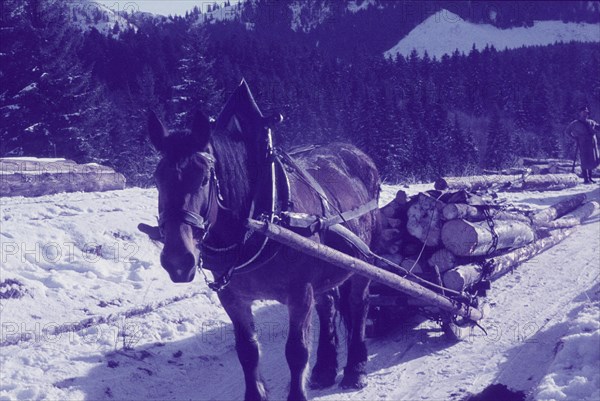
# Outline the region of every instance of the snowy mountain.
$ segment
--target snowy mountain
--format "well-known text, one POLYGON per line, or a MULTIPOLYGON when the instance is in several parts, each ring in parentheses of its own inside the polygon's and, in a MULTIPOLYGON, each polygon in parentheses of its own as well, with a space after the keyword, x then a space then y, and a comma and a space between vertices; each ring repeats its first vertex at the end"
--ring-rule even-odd
POLYGON ((72 14, 71 22, 83 31, 94 28, 104 35, 113 35, 118 36, 120 32, 130 29, 137 31, 137 27, 123 16, 123 11, 115 10, 98 2, 87 0, 89 1, 67 2, 72 14))
MULTIPOLYGON (((190 284, 172 284, 159 262, 160 246, 135 229, 138 223, 156 224, 157 191, 134 188, 121 191, 59 194, 34 198, 4 198, 0 204, 2 273, 0 284, 0 305, 1 315, 0 362, 2 369, 0 399, 105 400, 235 400, 243 398, 243 376, 235 350, 232 326, 214 292, 209 289, 200 275, 190 284)), ((488 335, 477 328, 465 342, 453 343, 444 338, 437 323, 416 318, 404 322, 386 336, 369 340, 368 387, 355 392, 333 388, 309 391, 311 400, 461 400, 494 384, 502 384, 538 400, 597 401, 599 394, 598 348, 600 295, 598 269, 600 246, 600 224, 597 215, 560 244, 525 263, 515 271, 494 282, 488 297, 492 313, 481 322, 488 335)), ((284 352, 287 329, 287 309, 273 302, 257 302, 254 307, 262 350, 261 367, 272 399, 285 399, 289 377, 284 352)), ((600 199, 600 190, 581 185, 568 191, 502 193, 510 202, 539 209, 575 193, 587 193, 588 199, 600 199)), ((399 187, 383 186, 381 205, 393 199, 399 187)), ((432 184, 416 184, 405 190, 412 194, 433 188, 432 184)), ((310 338, 316 341, 315 320, 310 338)), ((340 351, 346 340, 341 332, 340 351)))
POLYGON ((493 46, 498 50, 518 48, 524 46, 547 45, 557 42, 600 42, 600 24, 579 23, 556 21, 535 21, 531 27, 517 27, 502 29, 490 24, 478 24, 466 21, 458 15, 447 10, 443 9, 428 18, 411 31, 407 36, 403 38, 393 47, 384 53, 386 57, 394 57, 399 54, 408 57, 414 49, 422 57, 426 51, 429 56, 440 58, 445 54, 452 54, 455 50, 466 54, 474 47, 480 50, 488 46, 493 46))

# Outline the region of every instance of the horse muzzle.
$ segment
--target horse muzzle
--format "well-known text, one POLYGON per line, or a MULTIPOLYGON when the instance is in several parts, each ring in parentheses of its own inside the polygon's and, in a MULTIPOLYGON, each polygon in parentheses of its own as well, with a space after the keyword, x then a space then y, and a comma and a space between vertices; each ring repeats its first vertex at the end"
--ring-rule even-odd
POLYGON ((194 279, 196 268, 196 258, 191 252, 179 253, 172 255, 168 255, 163 252, 161 255, 161 264, 166 271, 168 272, 171 279, 174 283, 189 283, 194 279))

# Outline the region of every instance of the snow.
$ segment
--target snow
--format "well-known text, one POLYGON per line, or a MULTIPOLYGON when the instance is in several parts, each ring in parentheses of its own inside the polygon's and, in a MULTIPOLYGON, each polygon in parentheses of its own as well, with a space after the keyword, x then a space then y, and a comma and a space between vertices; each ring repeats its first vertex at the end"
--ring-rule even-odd
POLYGON ((119 3, 115 1, 110 7, 95 1, 86 0, 84 1, 68 3, 74 14, 76 15, 77 21, 71 23, 85 31, 94 28, 104 35, 108 36, 112 36, 115 23, 119 24, 120 33, 130 28, 137 32, 137 27, 129 22, 127 19, 120 15, 118 11, 132 11, 128 8, 135 7, 135 3, 131 2, 124 4, 125 9, 119 10, 119 3), (117 7, 116 11, 112 7, 117 7), (101 17, 98 20, 97 16, 101 17))
POLYGON ((366 10, 369 6, 374 5, 376 4, 375 0, 350 0, 347 6, 348 11, 353 12, 351 13, 356 13, 360 11, 366 10))
POLYGON ((308 33, 313 30, 327 20, 332 16, 332 11, 328 4, 327 5, 324 1, 320 6, 315 3, 295 0, 297 1, 290 2, 289 7, 292 12, 291 29, 295 32, 301 31, 305 33, 308 33))
POLYGON ((33 82, 25 87, 19 91, 19 94, 21 94, 35 90, 38 88, 38 84, 35 82, 33 82))
POLYGON ((41 163, 46 163, 59 162, 66 161, 66 159, 62 158, 48 158, 26 157, 9 157, 7 158, 0 158, 0 162, 22 161, 36 162, 41 163))
POLYGON ((587 400, 591 401, 600 399, 600 318, 599 314, 600 306, 600 289, 596 287, 595 292, 589 294, 590 304, 584 306, 575 314, 575 318, 568 323, 568 332, 559 342, 556 357, 549 369, 549 373, 543 378, 536 395, 536 400, 543 401, 575 399, 583 401, 587 400))
POLYGON ((428 18, 403 38, 393 47, 383 54, 387 57, 394 57, 399 54, 409 56, 414 48, 421 57, 427 52, 429 56, 440 58, 445 54, 451 54, 456 50, 463 53, 468 53, 474 45, 478 49, 484 49, 488 45, 493 46, 498 50, 511 49, 524 46, 547 45, 557 42, 568 42, 572 41, 585 42, 600 42, 600 24, 579 23, 556 21, 534 21, 533 27, 518 27, 507 29, 501 29, 489 24, 477 24, 465 21, 457 15, 447 10, 443 9, 428 18))
MULTIPOLYGON (((157 190, 133 188, 114 192, 57 194, 35 198, 1 198, 0 203, 0 323, 0 400, 60 399, 83 400, 243 399, 243 375, 235 352, 232 327, 215 294, 208 289, 201 274, 190 284, 172 284, 159 263, 160 247, 137 230, 137 223, 156 224, 157 190)), ((354 392, 334 388, 309 391, 309 398, 320 400, 352 399, 357 400, 459 400, 471 393, 478 393, 492 383, 503 383, 512 389, 536 394, 537 399, 597 400, 598 382, 598 323, 600 275, 600 216, 594 216, 563 242, 494 283, 488 298, 492 314, 482 322, 489 336, 476 329, 466 341, 454 344, 444 338, 435 322, 413 319, 383 338, 369 340, 368 388, 354 392)), ((284 354, 287 325, 286 307, 270 302, 259 302, 254 306, 262 349, 261 369, 272 399, 285 399, 289 377, 284 354)), ((566 191, 499 194, 517 205, 540 209, 566 196, 586 192, 590 199, 600 199, 600 189, 582 185, 566 191)), ((382 205, 392 199, 399 186, 383 186, 382 205)), ((410 194, 432 188, 432 184, 418 184, 405 188, 410 194)))

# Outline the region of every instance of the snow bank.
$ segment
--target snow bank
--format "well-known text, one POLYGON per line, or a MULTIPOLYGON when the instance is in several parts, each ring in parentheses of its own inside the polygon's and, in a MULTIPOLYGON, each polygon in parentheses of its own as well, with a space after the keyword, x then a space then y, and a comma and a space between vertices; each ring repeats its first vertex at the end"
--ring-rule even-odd
POLYGON ((511 49, 524 46, 547 45, 562 41, 563 42, 577 41, 582 42, 600 42, 600 24, 590 24, 556 21, 534 21, 533 27, 518 27, 507 29, 501 29, 489 24, 477 24, 465 21, 459 16, 447 10, 443 9, 428 18, 414 29, 393 47, 383 54, 387 57, 394 57, 399 54, 409 56, 414 48, 421 57, 426 51, 429 56, 440 58, 445 54, 451 54, 456 50, 462 53, 467 53, 474 47, 481 50, 487 45, 493 46, 498 50, 511 49))
POLYGON ((581 310, 569 325, 568 334, 561 339, 557 346, 557 351, 555 359, 549 369, 548 374, 541 380, 535 399, 539 401, 567 400, 578 401, 595 401, 600 400, 600 301, 597 300, 600 290, 598 288, 595 294, 596 300, 581 310))
MULTIPOLYGON (((3 198, 0 207, 0 321, 0 401, 43 399, 93 400, 243 399, 243 374, 236 355, 231 325, 215 294, 207 286, 200 273, 190 284, 173 284, 158 262, 161 247, 136 229, 138 223, 156 224, 157 191, 136 188, 102 193, 66 193, 35 198, 3 198)), ((551 350, 563 331, 546 344, 543 330, 561 322, 566 305, 573 305, 580 292, 597 282, 600 225, 597 219, 580 228, 572 237, 496 283, 489 297, 494 311, 482 324, 488 331, 488 337, 477 331, 465 343, 448 343, 434 322, 407 322, 407 326, 386 338, 369 340, 368 388, 348 394, 336 386, 325 390, 311 390, 308 398, 320 400, 429 399, 459 400, 468 393, 477 393, 497 379, 517 390, 527 390, 538 383, 529 381, 528 376, 543 377, 545 366, 536 357, 540 348, 551 350)), ((539 390, 565 393, 566 399, 593 399, 598 388, 597 364, 598 322, 597 309, 585 308, 574 320, 551 373, 539 390)), ((262 352, 261 367, 272 399, 285 399, 289 376, 284 354, 287 329, 286 307, 265 302, 255 305, 262 352)), ((553 203, 562 197, 584 192, 599 200, 599 191, 582 185, 567 191, 540 193, 529 192, 504 194, 510 201, 537 209, 553 203)), ((381 205, 392 199, 400 186, 383 186, 381 205)), ((401 188, 412 194, 433 188, 430 183, 401 188)), ((345 365, 344 355, 340 355, 340 367, 345 365)))

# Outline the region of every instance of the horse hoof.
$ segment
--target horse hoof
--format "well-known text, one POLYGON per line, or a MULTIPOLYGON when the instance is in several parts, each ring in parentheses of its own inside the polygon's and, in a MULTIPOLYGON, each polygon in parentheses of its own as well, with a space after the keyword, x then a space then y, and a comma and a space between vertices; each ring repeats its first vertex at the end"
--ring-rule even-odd
POLYGON ((365 388, 367 385, 367 378, 366 374, 362 373, 355 373, 351 374, 345 374, 339 386, 344 389, 352 389, 359 390, 365 388))
POLYGON ((330 369, 313 369, 309 382, 310 389, 321 389, 328 388, 334 385, 337 375, 337 369, 334 368, 330 369))

